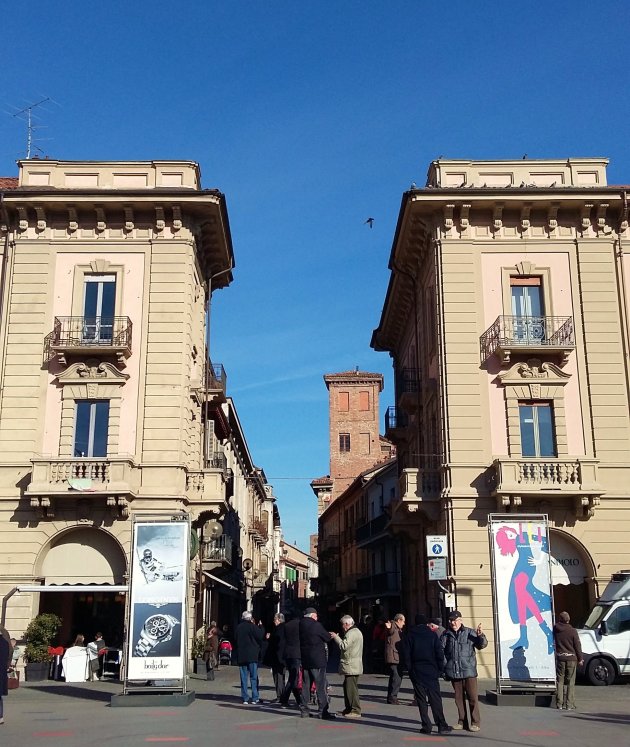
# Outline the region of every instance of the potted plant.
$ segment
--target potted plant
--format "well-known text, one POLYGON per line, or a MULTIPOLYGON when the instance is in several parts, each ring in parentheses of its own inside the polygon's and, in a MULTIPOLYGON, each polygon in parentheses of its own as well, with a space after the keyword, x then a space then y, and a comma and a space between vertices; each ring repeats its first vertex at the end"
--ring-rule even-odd
POLYGON ((204 625, 193 639, 191 647, 191 655, 194 662, 194 672, 197 674, 206 674, 206 663, 203 658, 206 642, 206 628, 204 625))
POLYGON ((25 673, 27 681, 41 681, 47 679, 52 656, 49 650, 62 623, 61 618, 51 613, 43 613, 38 615, 29 623, 24 636, 26 643, 24 654, 26 665, 25 673))

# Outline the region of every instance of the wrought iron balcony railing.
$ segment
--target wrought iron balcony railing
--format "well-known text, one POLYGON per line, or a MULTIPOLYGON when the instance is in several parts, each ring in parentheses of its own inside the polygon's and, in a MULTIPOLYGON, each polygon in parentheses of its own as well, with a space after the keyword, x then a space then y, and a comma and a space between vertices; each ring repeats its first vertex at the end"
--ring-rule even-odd
POLYGON ((356 530, 356 544, 365 546, 372 543, 378 538, 382 538, 389 523, 390 518, 387 514, 383 513, 370 521, 358 526, 356 530))
POLYGON ((224 563, 228 565, 232 565, 233 559, 233 541, 230 536, 224 534, 217 538, 209 539, 208 541, 204 540, 201 544, 201 557, 203 562, 208 563, 224 563))
POLYGON ((89 353, 95 354, 112 353, 117 355, 121 361, 131 355, 132 347, 132 323, 128 317, 91 317, 77 316, 75 317, 56 317, 54 321, 54 328, 46 337, 44 343, 44 358, 47 363, 57 355, 64 363, 66 354, 78 353, 82 354, 89 353))
POLYGON ((387 592, 400 592, 399 574, 396 572, 385 572, 357 579, 357 592, 364 593, 383 594, 387 592))
POLYGON ((504 363, 509 363, 511 354, 515 352, 531 353, 535 352, 560 353, 565 360, 575 347, 573 317, 539 316, 499 316, 493 324, 480 338, 480 350, 482 362, 497 352, 504 363))
POLYGON ((408 416, 401 409, 394 406, 389 406, 386 411, 385 418, 385 426, 386 432, 393 431, 406 428, 408 425, 408 416))

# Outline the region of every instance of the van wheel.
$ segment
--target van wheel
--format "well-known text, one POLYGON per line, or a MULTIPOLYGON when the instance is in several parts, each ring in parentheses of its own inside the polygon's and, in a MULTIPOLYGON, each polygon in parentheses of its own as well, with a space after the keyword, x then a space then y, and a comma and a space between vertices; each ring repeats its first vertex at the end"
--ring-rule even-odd
POLYGON ((605 686, 613 684, 616 677, 616 673, 613 665, 607 659, 601 658, 594 658, 587 664, 587 676, 590 684, 597 686, 605 686))

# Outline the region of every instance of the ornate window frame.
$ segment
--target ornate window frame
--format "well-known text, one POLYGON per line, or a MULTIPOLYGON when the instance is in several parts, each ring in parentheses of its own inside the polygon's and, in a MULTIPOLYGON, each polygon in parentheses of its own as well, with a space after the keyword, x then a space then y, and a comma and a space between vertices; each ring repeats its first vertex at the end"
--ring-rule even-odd
POLYGON ((89 358, 86 362, 76 362, 58 375, 57 380, 62 389, 62 400, 59 457, 73 459, 74 421, 77 400, 108 400, 110 404, 108 428, 108 457, 118 454, 120 431, 120 417, 122 393, 121 387, 129 379, 129 375, 122 373, 111 363, 89 358))
POLYGON ((524 260, 509 267, 501 267, 501 278, 502 296, 504 315, 508 316, 512 315, 511 278, 522 276, 525 277, 539 277, 541 281, 544 307, 544 315, 548 317, 553 316, 551 285, 551 268, 547 267, 538 267, 529 260, 524 260))
POLYGON ((72 302, 72 316, 83 316, 85 276, 95 274, 106 274, 115 275, 116 281, 116 288, 115 311, 116 316, 122 316, 123 281, 124 275, 124 265, 112 265, 108 260, 97 258, 86 264, 78 264, 74 266, 74 276, 72 302))
POLYGON ((568 457, 568 446, 564 394, 564 388, 571 376, 553 363, 533 358, 525 362, 518 362, 505 372, 497 376, 504 389, 506 406, 508 437, 508 452, 510 457, 522 459, 519 407, 519 402, 524 400, 549 401, 553 402, 554 418, 554 425, 557 453, 557 458, 568 457))

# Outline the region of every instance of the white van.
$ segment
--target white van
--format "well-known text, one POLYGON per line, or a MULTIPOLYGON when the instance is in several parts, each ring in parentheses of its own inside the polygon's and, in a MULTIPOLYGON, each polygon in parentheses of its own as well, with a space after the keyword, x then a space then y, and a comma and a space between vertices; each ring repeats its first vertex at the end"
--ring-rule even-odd
POLYGON ((619 675, 630 675, 630 570, 624 570, 614 574, 587 619, 583 628, 578 630, 581 645, 584 657, 584 665, 581 671, 593 685, 611 685, 619 675))

